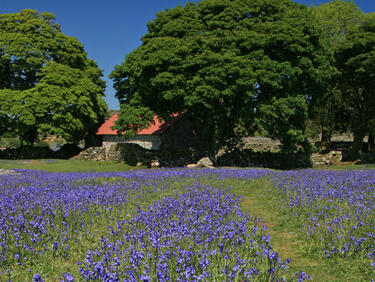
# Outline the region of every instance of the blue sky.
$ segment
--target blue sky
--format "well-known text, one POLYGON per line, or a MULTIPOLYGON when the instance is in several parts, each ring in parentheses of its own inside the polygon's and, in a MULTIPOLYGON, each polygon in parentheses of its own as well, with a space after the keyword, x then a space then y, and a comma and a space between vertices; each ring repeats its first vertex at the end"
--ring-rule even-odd
MULTIPOLYGON (((90 0, 0 0, 0 14, 17 12, 23 9, 35 9, 41 12, 52 12, 56 17, 58 22, 61 26, 63 33, 67 35, 76 37, 85 47, 89 58, 93 59, 98 62, 100 68, 104 70, 104 78, 107 84, 106 99, 110 109, 118 109, 118 102, 114 95, 116 93, 112 87, 112 82, 108 77, 115 65, 121 64, 124 60, 125 56, 141 44, 140 38, 147 32, 146 23, 153 20, 157 12, 180 5, 183 5, 189 1, 181 0, 90 0)), ((360 7, 362 11, 369 13, 375 11, 375 0, 356 0, 355 3, 360 7)), ((318 0, 297 0, 296 2, 310 6, 311 4, 318 5, 328 1, 318 0)))

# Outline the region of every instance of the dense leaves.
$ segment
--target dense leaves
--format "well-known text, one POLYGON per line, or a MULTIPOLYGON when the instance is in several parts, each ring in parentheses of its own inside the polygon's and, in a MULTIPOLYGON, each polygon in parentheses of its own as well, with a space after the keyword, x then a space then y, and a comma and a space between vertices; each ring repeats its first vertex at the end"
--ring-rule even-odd
POLYGON ((288 122, 306 116, 308 107, 324 86, 323 78, 330 76, 318 30, 311 24, 307 8, 287 0, 279 1, 224 1, 205 0, 196 5, 191 3, 158 13, 156 19, 148 24, 148 31, 142 39, 142 45, 127 56, 124 63, 116 67, 111 76, 121 104, 120 119, 116 127, 122 131, 129 132, 129 123, 138 127, 145 126, 155 112, 164 119, 169 119, 172 113, 184 113, 201 122, 205 128, 208 150, 214 154, 227 140, 235 135, 239 128, 244 128, 247 133, 267 129, 272 125, 274 129, 267 132, 272 137, 285 130, 289 133, 283 133, 284 149, 288 150, 299 144, 307 148, 304 134, 305 126, 304 122, 288 122), (270 107, 276 107, 280 114, 276 120, 269 112, 270 107))
POLYGON ((49 13, 38 13, 34 10, 24 10, 19 13, 0 15, 0 118, 2 122, 0 129, 0 134, 11 132, 19 136, 24 143, 32 144, 38 134, 44 135, 51 134, 59 135, 71 142, 75 142, 95 133, 97 126, 103 121, 107 111, 107 107, 103 99, 105 84, 101 79, 102 73, 98 68, 95 62, 87 58, 84 48, 77 39, 64 35, 55 21, 54 15, 49 13))
POLYGON ((350 117, 348 114, 349 100, 342 91, 347 87, 346 78, 342 76, 338 69, 340 69, 341 59, 337 58, 337 54, 348 39, 348 35, 356 31, 359 25, 363 22, 365 15, 353 1, 335 0, 320 5, 311 7, 312 19, 320 28, 326 48, 327 55, 330 60, 332 67, 332 76, 329 78, 327 90, 321 94, 313 109, 314 115, 314 119, 321 125, 322 141, 321 149, 324 151, 329 148, 329 144, 331 136, 334 130, 343 131, 348 131, 348 126, 347 122, 350 117))
POLYGON ((352 150, 354 155, 361 149, 363 137, 367 134, 374 134, 374 123, 375 105, 374 101, 375 73, 375 17, 372 15, 366 18, 361 25, 349 33, 346 40, 342 44, 341 48, 336 52, 337 66, 341 73, 342 82, 340 84, 343 95, 346 100, 346 111, 349 118, 346 121, 347 128, 353 132, 355 138, 352 150))

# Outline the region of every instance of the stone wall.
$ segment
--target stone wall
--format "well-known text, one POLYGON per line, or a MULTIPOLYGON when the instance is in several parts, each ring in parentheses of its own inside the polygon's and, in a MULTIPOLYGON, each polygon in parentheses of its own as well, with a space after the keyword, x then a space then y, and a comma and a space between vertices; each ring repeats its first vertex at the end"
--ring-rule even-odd
POLYGON ((103 147, 91 147, 81 152, 77 155, 72 158, 73 159, 85 159, 97 161, 102 161, 106 160, 105 152, 105 148, 103 147))
MULTIPOLYGON (((123 161, 131 165, 141 164, 150 167, 157 162, 160 166, 167 167, 179 167, 195 163, 203 157, 207 156, 204 144, 201 142, 203 134, 200 128, 199 124, 192 122, 188 117, 184 117, 174 123, 174 125, 166 130, 163 135, 158 136, 161 145, 158 150, 152 150, 139 146, 139 142, 129 143, 122 141, 120 144, 115 141, 122 137, 115 136, 103 140, 103 147, 105 151, 103 159, 113 161, 123 161)), ((343 141, 333 141, 331 144, 331 151, 325 154, 315 153, 310 155, 303 153, 284 153, 280 151, 281 147, 280 141, 265 137, 259 136, 254 137, 246 137, 242 139, 243 146, 228 153, 223 150, 221 150, 217 158, 217 166, 263 167, 279 169, 285 169, 315 167, 334 165, 346 160, 346 153, 351 143, 349 142, 350 136, 346 137, 334 138, 334 140, 340 139, 346 139, 343 141)), ((92 153, 82 153, 81 158, 101 159, 101 157, 90 156, 92 153)), ((97 151, 99 155, 104 154, 98 149, 93 149, 91 152, 97 151)))
POLYGON ((134 166, 141 164, 150 167, 152 161, 158 159, 158 151, 147 150, 141 147, 137 144, 127 143, 119 143, 117 144, 112 144, 107 152, 107 156, 108 160, 113 161, 123 161, 128 164, 134 166))
POLYGON ((280 141, 271 138, 260 136, 256 136, 252 137, 243 137, 242 139, 242 143, 244 144, 242 149, 248 149, 256 152, 261 151, 269 151, 273 152, 280 151, 282 145, 280 141))
MULTIPOLYGON (((106 147, 94 147, 82 152, 77 158, 82 158, 96 160, 123 161, 128 164, 133 166, 141 164, 151 168, 155 162, 162 167, 179 167, 196 162, 205 155, 203 147, 199 147, 198 143, 194 144, 195 138, 190 137, 185 134, 177 134, 170 132, 171 135, 165 135, 164 138, 165 143, 161 146, 162 150, 157 151, 144 149, 137 144, 125 143, 107 143, 106 147)), ((265 167, 277 169, 288 169, 327 166, 339 164, 342 160, 343 156, 341 151, 332 151, 326 154, 313 153, 311 156, 304 153, 284 153, 276 150, 280 143, 276 141, 264 142, 270 140, 263 137, 258 137, 254 138, 247 138, 245 145, 247 149, 236 149, 229 153, 221 152, 217 159, 217 166, 261 167, 265 167)))
POLYGON ((340 164, 343 158, 343 155, 341 151, 331 151, 325 154, 315 153, 310 155, 305 153, 289 153, 265 151, 261 152, 257 152, 250 150, 239 150, 226 154, 224 154, 218 158, 218 166, 230 166, 253 167, 264 167, 278 169, 290 169, 299 168, 318 167, 336 165, 340 164))
POLYGON ((139 135, 126 139, 125 140, 122 136, 114 135, 104 135, 103 138, 103 146, 108 147, 115 143, 124 143, 137 144, 141 147, 148 150, 159 150, 161 145, 161 137, 158 135, 139 135))
POLYGON ((292 153, 274 152, 268 151, 260 152, 262 151, 256 152, 249 149, 242 150, 235 150, 229 153, 224 154, 217 158, 217 166, 228 166, 251 167, 264 167, 278 169, 307 168, 312 166, 309 155, 304 153, 292 153))
POLYGON ((331 151, 325 154, 315 153, 314 152, 311 156, 311 163, 313 167, 327 166, 334 165, 338 165, 342 160, 343 156, 341 151, 331 151))
POLYGON ((82 150, 82 149, 73 144, 64 144, 58 151, 54 151, 47 147, 32 147, 28 146, 24 147, 7 149, 0 151, 0 159, 44 159, 48 158, 53 159, 68 159, 79 154, 82 150))

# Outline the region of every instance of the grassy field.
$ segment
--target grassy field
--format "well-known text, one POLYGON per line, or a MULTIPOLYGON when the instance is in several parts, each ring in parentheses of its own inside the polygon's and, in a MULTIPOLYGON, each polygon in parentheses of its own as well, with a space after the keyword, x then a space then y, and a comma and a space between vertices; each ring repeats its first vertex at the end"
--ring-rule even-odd
MULTIPOLYGON (((120 163, 100 163, 78 160, 68 161, 43 160, 39 161, 0 161, 0 168, 30 169, 57 172, 75 171, 92 173, 85 175, 71 173, 57 176, 53 174, 31 173, 28 177, 15 181, 3 180, 1 194, 3 204, 10 208, 13 204, 12 214, 2 214, 2 218, 12 218, 7 221, 8 226, 17 227, 21 236, 7 228, 8 236, 1 239, 7 243, 7 256, 0 252, 2 257, 0 281, 10 278, 14 281, 32 280, 35 274, 40 274, 45 281, 57 281, 65 276, 68 282, 70 273, 79 282, 100 266, 101 270, 96 272, 99 278, 101 271, 116 273, 116 257, 131 259, 130 254, 125 253, 123 248, 132 248, 136 239, 132 237, 124 241, 124 234, 132 234, 136 230, 147 233, 152 240, 152 229, 147 229, 146 218, 149 225, 155 224, 155 231, 164 224, 169 228, 182 216, 177 213, 189 209, 182 205, 180 211, 166 215, 164 211, 188 200, 193 203, 197 197, 218 204, 214 200, 226 198, 225 193, 213 198, 204 190, 221 191, 230 187, 229 195, 240 195, 239 205, 240 211, 245 211, 252 217, 245 224, 250 234, 255 225, 259 229, 250 236, 257 246, 249 251, 269 252, 264 258, 261 254, 253 266, 260 272, 249 277, 262 282, 272 278, 299 279, 295 274, 303 271, 317 281, 370 281, 375 275, 371 262, 372 258, 371 234, 373 230, 374 213, 370 210, 362 217, 362 205, 373 206, 373 171, 366 172, 361 170, 374 168, 366 165, 353 167, 363 169, 354 171, 352 167, 333 167, 334 171, 310 171, 284 172, 276 177, 279 172, 260 170, 211 170, 182 170, 172 171, 150 170, 135 170, 124 173, 119 171, 135 169, 120 163), (348 242, 337 238, 354 236, 352 245, 359 246, 358 250, 353 247, 349 252, 338 251, 329 257, 322 251, 324 246, 348 242), (290 259, 289 268, 284 270, 273 265, 269 255, 276 251, 282 261, 290 259), (339 228, 330 234, 325 226, 344 216, 339 228), (333 194, 346 185, 354 196, 333 194), (21 229, 20 214, 30 226, 40 219, 39 225, 21 229), (310 219, 315 218, 314 225, 319 226, 308 236, 305 230, 310 230, 310 219), (263 237, 266 232, 270 235, 269 247, 263 237), (273 277, 266 273, 273 267, 277 270, 273 277), (357 202, 351 207, 345 196, 357 202), (29 211, 28 203, 40 203, 40 207, 31 206, 29 211), (30 235, 38 238, 34 245, 30 240, 30 235), (282 189, 274 184, 286 182, 282 189), (287 200, 289 204, 293 201, 299 205, 283 205, 287 200), (355 210, 355 217, 348 219, 350 213, 355 210), (158 222, 163 217, 168 218, 168 222, 158 222), (322 197, 316 186, 326 194, 322 197), (314 200, 309 199, 311 193, 315 193, 314 200), (267 227, 266 231, 261 230, 262 223, 267 227), (109 171, 114 174, 93 173, 109 171), (148 207, 152 208, 152 214, 146 212, 148 207), (30 246, 34 247, 34 253, 30 254, 30 246), (181 196, 180 202, 171 201, 181 196), (46 215, 42 212, 41 207, 46 208, 46 215), (25 201, 22 210, 20 199, 25 201), (362 242, 357 238, 364 238, 368 241, 362 242), (312 186, 314 190, 305 194, 312 186), (20 242, 28 247, 21 247, 20 242), (304 205, 301 199, 309 204, 304 205)), ((217 251, 211 244, 205 250, 199 242, 186 238, 179 241, 174 237, 159 249, 167 252, 172 241, 179 246, 170 250, 187 249, 192 244, 197 254, 191 258, 197 266, 206 258, 211 262, 208 272, 217 276, 218 281, 229 278, 221 272, 223 265, 236 267, 237 255, 243 260, 248 260, 249 249, 239 245, 233 246, 229 244, 233 239, 224 242, 224 246, 236 249, 236 256, 231 252, 227 259, 210 254, 202 255, 205 251, 217 251)), ((223 230, 230 227, 230 222, 244 222, 242 215, 233 210, 221 222, 223 230)), ((200 211, 199 224, 204 224, 208 206, 199 200, 196 204, 196 211, 200 211)), ((157 277, 157 269, 147 269, 144 263, 137 266, 153 280, 157 277)), ((155 257, 161 254, 152 253, 150 257, 142 259, 149 265, 155 264, 155 257)), ((222 210, 235 206, 235 199, 227 198, 227 205, 222 210)), ((217 246, 223 239, 216 232, 213 241, 217 246)), ((239 274, 232 279, 242 282, 246 276, 239 274)), ((176 267, 177 262, 170 258, 167 265, 176 267)), ((140 251, 143 243, 137 241, 135 251, 140 251)), ((154 245, 145 245, 146 249, 155 251, 154 245)), ((0 211, 8 210, 4 205, 0 211)), ((142 276, 135 276, 138 281, 142 276)), ((189 215, 184 214, 190 221, 189 215)))
MULTIPOLYGON (((122 162, 100 162, 88 160, 78 160, 42 159, 36 160, 0 160, 0 169, 19 169, 40 170, 52 172, 104 172, 125 171, 133 169, 142 169, 147 168, 144 166, 136 167, 128 165, 122 162)), ((341 165, 318 168, 316 169, 323 170, 354 170, 371 169, 375 169, 375 164, 344 164, 346 165, 341 165)))
MULTIPOLYGON (((101 162, 86 160, 63 160, 48 159, 44 160, 0 160, 0 169, 17 169, 40 170, 52 172, 102 172, 125 171, 136 168, 121 162, 101 162)), ((145 167, 137 167, 137 169, 142 168, 147 168, 145 167)))

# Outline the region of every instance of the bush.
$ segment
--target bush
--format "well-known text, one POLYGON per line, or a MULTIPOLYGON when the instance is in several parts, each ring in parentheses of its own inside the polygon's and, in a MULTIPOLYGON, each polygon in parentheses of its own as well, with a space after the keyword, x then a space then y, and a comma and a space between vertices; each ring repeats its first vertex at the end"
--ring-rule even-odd
POLYGON ((0 139, 0 147, 9 148, 16 148, 20 147, 21 144, 19 139, 16 137, 3 137, 1 138, 0 139))

